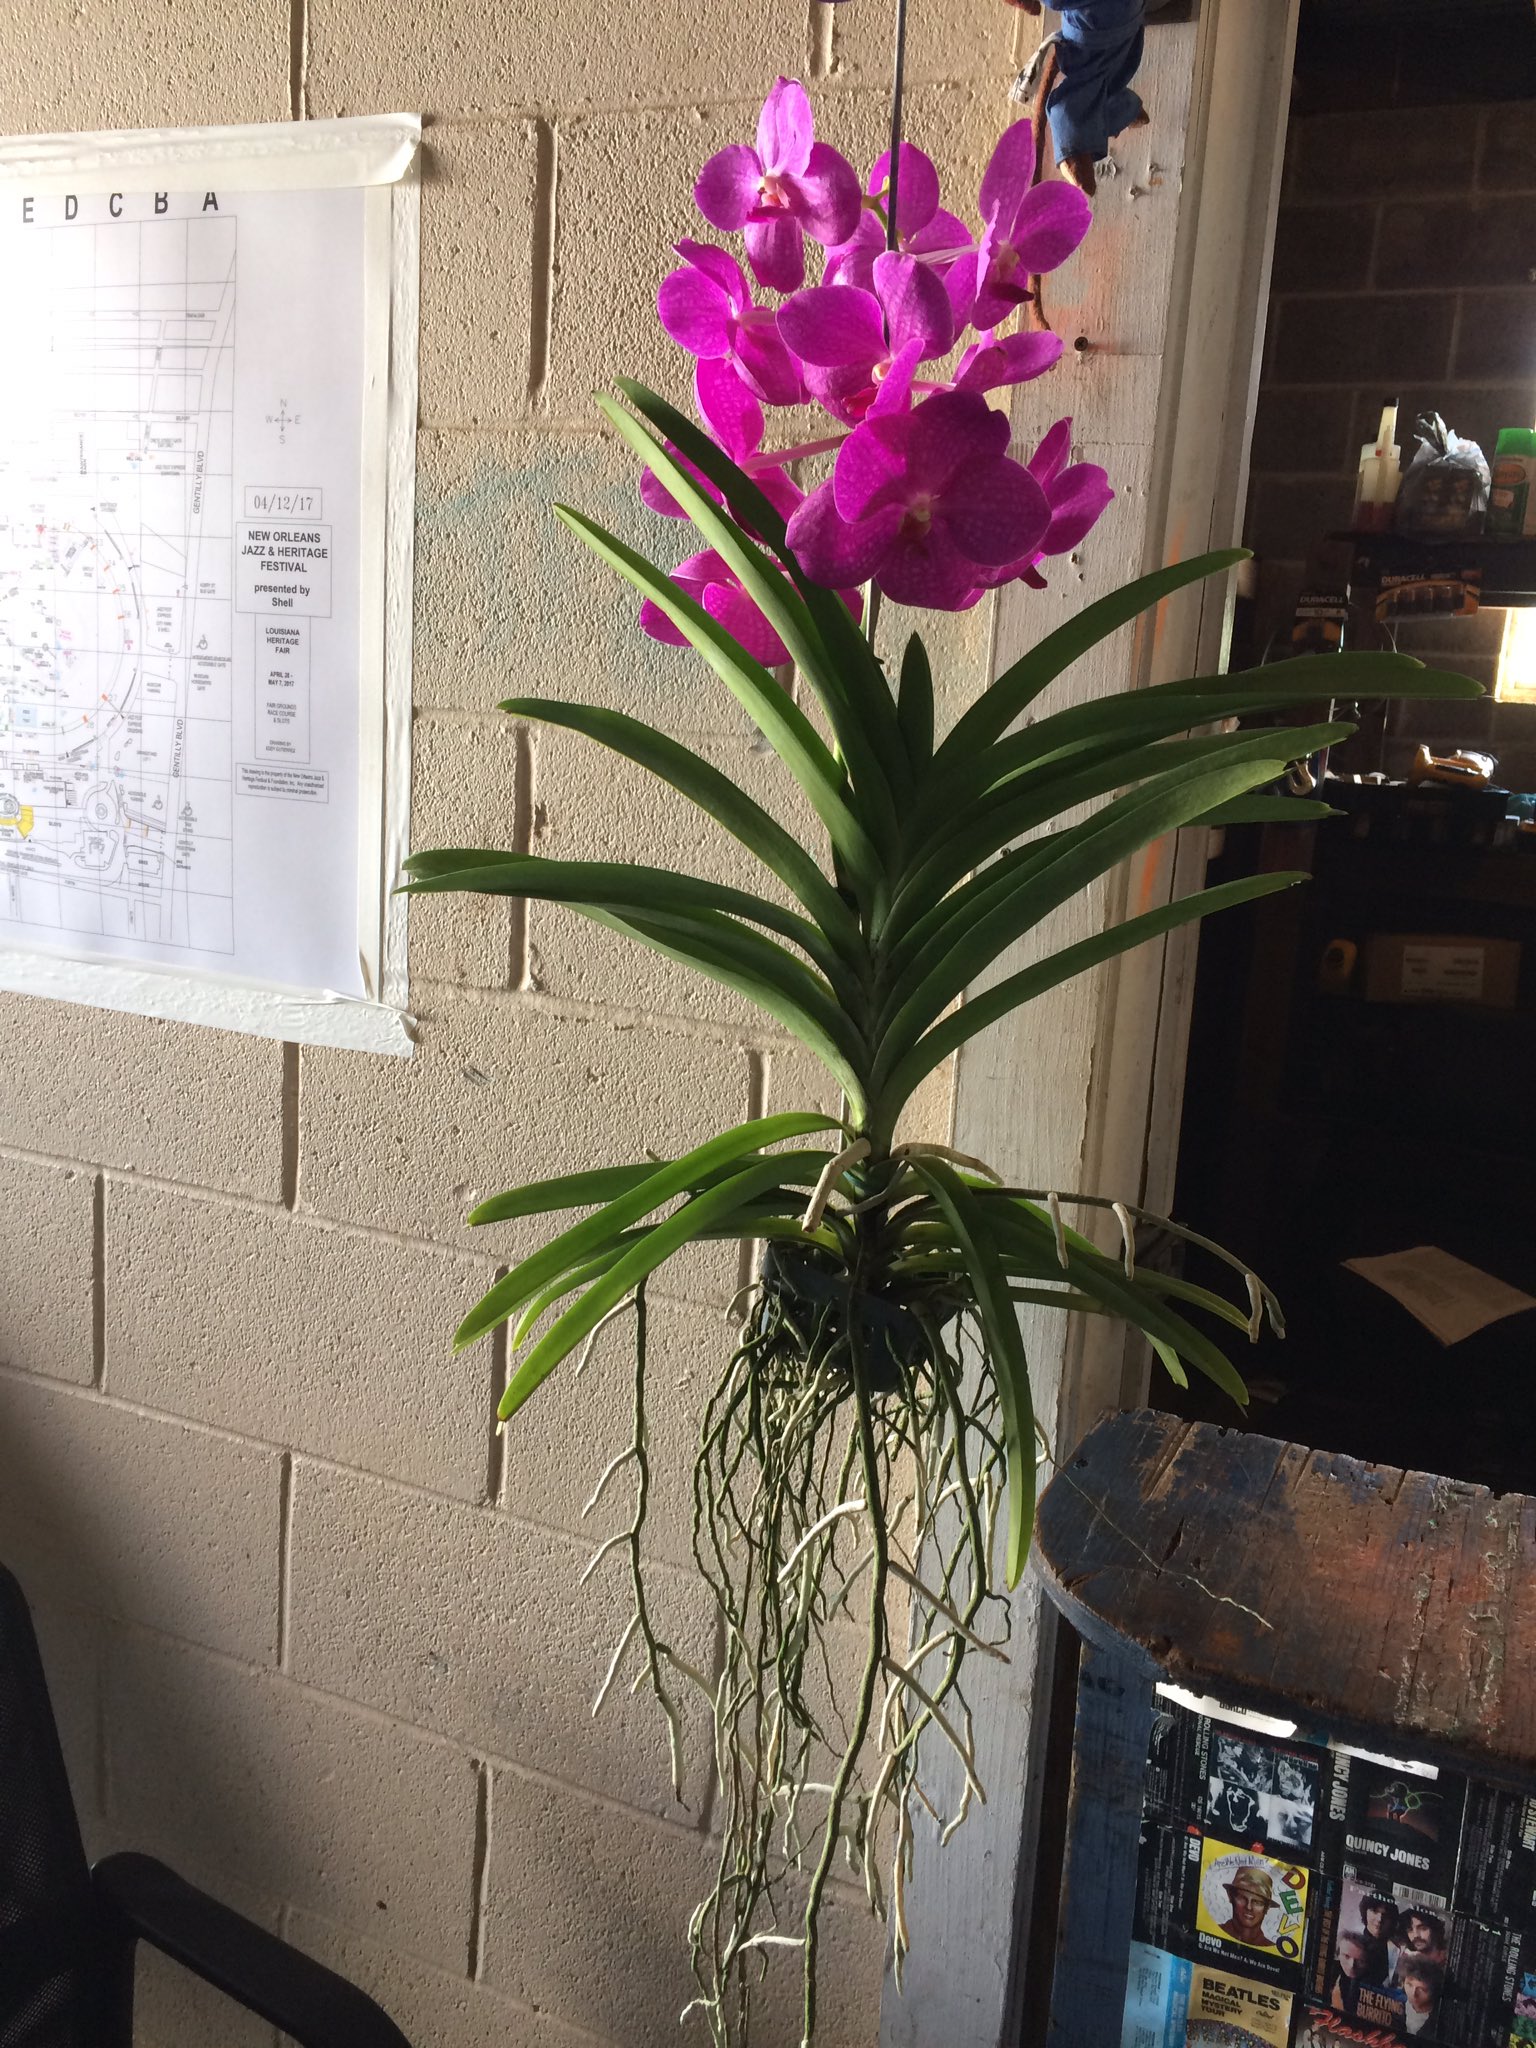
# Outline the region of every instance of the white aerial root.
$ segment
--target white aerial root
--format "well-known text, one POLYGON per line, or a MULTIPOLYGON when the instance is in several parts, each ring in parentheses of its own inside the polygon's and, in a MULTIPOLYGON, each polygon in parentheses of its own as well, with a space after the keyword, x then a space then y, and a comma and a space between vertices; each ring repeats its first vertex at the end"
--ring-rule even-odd
POLYGON ((909 1157, 936 1157, 973 1171, 1000 1187, 1003 1183, 1003 1176, 989 1164, 981 1159, 936 1142, 913 1142, 896 1147, 890 1155, 894 1159, 909 1157))
POLYGON ((781 1584, 787 1582, 797 1561, 818 1534, 844 1516, 864 1512, 866 1501, 860 1497, 849 1501, 841 1502, 821 1516, 806 1530, 780 1567, 778 1577, 781 1584))
POLYGON ((592 1493, 581 1510, 583 1520, 595 1510, 610 1482, 623 1467, 638 1455, 634 1444, 626 1447, 612 1459, 600 1477, 592 1493))
POLYGON ((857 1163, 870 1154, 871 1146, 868 1138, 860 1138, 830 1160, 819 1177, 801 1221, 801 1228, 807 1235, 819 1228, 832 1193, 838 1181, 847 1168, 857 1163))
POLYGON ((579 1378, 587 1368, 598 1340, 606 1327, 630 1309, 634 1303, 634 1295, 630 1294, 616 1306, 605 1314, 594 1327, 585 1342, 574 1369, 575 1376, 579 1378))
POLYGON ((1250 1309, 1247 1335, 1251 1344, 1258 1343, 1262 1330, 1264 1311, 1264 1292, 1256 1274, 1251 1271, 1245 1273, 1250 1309))
POLYGON ((999 1645, 980 1636, 970 1629, 952 1606, 892 1556, 888 1558, 888 1569, 949 1623, 952 1630, 957 1633, 972 1647, 1005 1662, 1009 1661, 1007 1652, 999 1645))
POLYGON ((609 1692, 624 1656, 641 1623, 637 1613, 631 1617, 619 1641, 593 1703, 591 1713, 594 1719, 599 1714, 609 1692))
POLYGON ((1135 1279, 1136 1261, 1135 1228, 1129 1209, 1122 1201, 1115 1201, 1112 1205, 1113 1212, 1120 1227, 1122 1237, 1124 1270, 1127 1283, 1135 1279))
POLYGON ((1069 1269, 1069 1257, 1059 1195, 1054 1192, 1048 1192, 1046 1199, 1055 1241, 1058 1262, 1064 1270, 1069 1269))

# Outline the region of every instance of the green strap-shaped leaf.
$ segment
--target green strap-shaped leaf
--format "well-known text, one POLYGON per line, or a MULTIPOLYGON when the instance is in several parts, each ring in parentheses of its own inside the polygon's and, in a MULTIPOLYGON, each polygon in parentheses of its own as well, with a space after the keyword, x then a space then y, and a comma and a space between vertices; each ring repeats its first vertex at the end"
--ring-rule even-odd
POLYGON ((537 698, 511 698, 499 707, 512 715, 574 731, 618 753, 663 780, 721 825, 785 883, 812 915, 844 958, 856 963, 863 958, 864 944, 855 916, 805 849, 767 812, 719 770, 685 746, 640 721, 606 708, 537 698))
MULTIPOLYGON (((764 552, 707 493, 646 426, 613 401, 599 397, 598 408, 687 513, 694 524, 736 574, 746 592, 780 638, 795 665, 820 700, 847 759, 860 806, 860 821, 883 847, 893 847, 896 833, 894 794, 869 735, 850 703, 847 677, 832 660, 803 598, 764 552)), ((887 693, 886 720, 893 717, 887 693)))
POLYGON ((1037 1278, 1060 1277, 1157 1342, 1166 1343, 1241 1406, 1247 1406, 1247 1386, 1218 1346, 1186 1320, 1149 1293, 1140 1275, 1128 1281, 1119 1262, 1104 1256, 1074 1233, 1066 1233, 1066 1263, 1062 1264, 1050 1221, 1032 1204, 1002 1191, 980 1191, 972 1197, 985 1213, 1007 1268, 1037 1278))
POLYGON ((1258 794, 1231 800, 1190 822, 1195 826, 1212 828, 1257 823, 1306 823, 1342 815, 1338 808, 1321 800, 1258 794))
POLYGON ((1246 548, 1212 552, 1144 575, 1088 606, 1050 634, 1001 675, 957 723, 935 759, 946 767, 957 759, 974 759, 980 749, 1007 730, 1040 692, 1092 647, 1177 590, 1229 569, 1250 556, 1246 548))
POLYGON ((869 836, 840 791, 841 771, 825 744, 782 686, 703 609, 659 569, 595 522, 568 507, 556 505, 556 515, 602 559, 658 606, 725 682, 799 784, 828 831, 840 858, 870 897, 876 893, 880 870, 879 858, 869 836))
MULTIPOLYGON (((810 1112, 792 1112, 751 1121, 728 1130, 674 1160, 659 1162, 649 1176, 590 1216, 568 1227, 499 1279, 456 1332, 455 1349, 461 1349, 501 1323, 535 1293, 575 1265, 602 1252, 620 1232, 641 1221, 666 1202, 692 1190, 700 1179, 734 1162, 755 1159, 763 1148, 817 1132, 839 1128, 835 1119, 810 1112)), ((789 1170, 786 1155, 775 1155, 783 1171, 789 1170)))
POLYGON ((926 648, 918 633, 913 632, 907 643, 902 663, 897 704, 898 727, 915 778, 926 778, 933 756, 934 734, 934 694, 930 663, 926 648))
POLYGON ((736 991, 763 1008, 804 1044, 827 1068, 860 1111, 865 1101, 868 1050, 845 1012, 799 963, 769 942, 730 924, 708 925, 702 920, 623 913, 574 902, 570 907, 585 918, 622 933, 736 991))
POLYGON ((1016 793, 981 804, 976 822, 951 838, 946 850, 897 891, 881 933, 882 975, 887 985, 939 933, 983 896, 994 897, 1008 878, 1037 864, 1062 832, 1018 846, 990 866, 981 866, 1002 845, 1021 838, 1094 798, 1147 781, 1179 766, 1221 758, 1272 760, 1283 736, 1271 730, 1255 734, 1216 735, 1170 740, 1119 750, 1101 747, 1009 786, 1016 793), (942 893, 973 868, 980 870, 952 894, 942 893))
POLYGON ((564 1358, 587 1338, 608 1313, 673 1254, 737 1208, 759 1190, 774 1183, 777 1160, 759 1161, 695 1198, 645 1232, 554 1324, 516 1369, 497 1410, 502 1421, 509 1420, 564 1358))
POLYGON ((449 851, 431 854, 435 872, 416 878, 415 855, 405 864, 414 877, 404 894, 477 893, 566 903, 587 902, 606 908, 635 908, 723 914, 768 928, 800 947, 848 999, 856 999, 856 986, 818 926, 788 908, 751 893, 670 870, 629 863, 560 861, 508 852, 491 856, 466 848, 462 867, 453 867, 449 851))
POLYGON ((893 1128, 900 1110, 923 1079, 960 1045, 1022 1005, 1080 973, 1199 918, 1309 880, 1307 873, 1295 871, 1255 876, 1213 886, 1124 921, 1099 934, 1068 946, 968 999, 960 1009, 939 1021, 903 1056, 879 1086, 874 1112, 882 1128, 893 1128))
POLYGON ((1022 1335, 992 1231, 975 1195, 941 1161, 913 1161, 915 1174, 927 1186, 945 1218, 963 1255, 986 1338, 1003 1413, 1008 1492, 1007 1582, 1014 1587, 1022 1575, 1033 1527, 1036 1483, 1034 1410, 1022 1335))
POLYGON ((662 1161, 647 1160, 535 1181, 486 1199, 471 1210, 466 1220, 472 1226, 490 1225, 531 1215, 542 1215, 567 1209, 609 1203, 641 1185, 653 1175, 662 1161))
POLYGON ((760 536, 785 565, 809 616, 822 651, 817 667, 802 672, 824 709, 858 783, 868 784, 870 767, 877 767, 891 793, 904 801, 908 764, 894 722, 890 691, 884 671, 841 598, 808 578, 788 545, 784 518, 755 483, 694 423, 654 392, 631 380, 619 378, 617 387, 653 426, 720 489, 737 521, 760 536))
POLYGON ((1481 694, 1481 686, 1468 678, 1428 667, 1404 655, 1369 651, 1354 655, 1303 656, 1231 676, 1193 677, 1127 693, 1116 693, 1067 707, 988 746, 949 759, 927 784, 908 825, 908 845, 918 847, 968 806, 1044 759, 1105 738, 1125 740, 1173 735, 1233 717, 1273 713, 1292 714, 1316 704, 1367 695, 1409 699, 1469 698, 1481 694))
MULTIPOLYGON (((1196 762, 1169 771, 1106 806, 1084 825, 1061 835, 1050 858, 997 900, 981 897, 960 930, 946 931, 942 956, 914 962, 889 993, 886 1014, 895 1011, 881 1037, 874 1072, 875 1085, 902 1058, 921 1032, 995 960, 1000 952, 1084 886, 1144 846, 1181 827, 1213 805, 1273 777, 1288 755, 1196 762)), ((1318 734, 1338 730, 1325 727, 1309 729, 1318 734)))

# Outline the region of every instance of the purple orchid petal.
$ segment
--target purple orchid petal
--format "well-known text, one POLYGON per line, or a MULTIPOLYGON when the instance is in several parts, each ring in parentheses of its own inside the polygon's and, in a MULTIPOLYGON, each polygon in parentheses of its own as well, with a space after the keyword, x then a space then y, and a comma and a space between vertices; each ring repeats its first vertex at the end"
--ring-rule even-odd
POLYGON ((1031 123, 1020 119, 1005 129, 997 142, 981 181, 978 207, 985 223, 1004 218, 1011 221, 1032 184, 1035 162, 1035 146, 1031 123))
POLYGON ((988 226, 976 253, 977 283, 971 318, 978 329, 990 329, 1000 324, 1031 297, 1028 271, 1021 265, 1018 253, 1006 240, 997 226, 988 226))
POLYGON ((701 359, 695 369, 695 394, 698 410, 714 439, 738 463, 761 447, 764 430, 764 418, 761 406, 730 363, 716 359, 701 359))
POLYGON ((1080 463, 1063 470, 1050 487, 1048 494, 1051 512, 1050 526, 1039 544, 1041 554, 1060 555, 1076 547, 1093 527, 1115 495, 1103 468, 1093 463, 1080 463))
POLYGON ((958 334, 973 320, 979 276, 979 254, 974 248, 950 264, 939 267, 950 304, 954 330, 958 334))
POLYGON ((653 600, 645 599, 641 604, 639 622, 642 630, 653 639, 673 646, 685 646, 689 644, 686 637, 672 622, 653 600))
POLYGON ((776 176, 784 172, 797 173, 805 169, 812 148, 814 133, 813 116, 808 97, 799 82, 780 76, 768 93, 758 119, 756 156, 766 174, 776 176))
MULTIPOLYGON (((903 241, 919 232, 931 222, 939 207, 940 183, 936 167, 926 153, 907 142, 901 142, 900 149, 897 206, 897 229, 903 241)), ((871 170, 867 188, 871 195, 884 200, 888 189, 892 153, 887 148, 876 161, 871 170)))
POLYGON ((829 249, 823 276, 824 284, 840 282, 868 290, 873 288, 873 261, 885 249, 885 237, 872 213, 861 211, 853 232, 847 240, 829 249))
POLYGON ((901 526, 901 508, 892 505, 865 522, 849 522, 839 515, 834 500, 831 480, 820 485, 803 503, 788 524, 788 544, 809 577, 829 588, 840 589, 866 581, 880 566, 901 526))
POLYGON ((715 358, 727 355, 732 345, 732 311, 729 300, 716 283, 696 269, 682 268, 667 274, 658 289, 657 308, 661 326, 673 342, 695 356, 715 358))
POLYGON ((807 363, 822 368, 867 367, 884 358, 887 352, 881 304, 870 294, 843 283, 800 290, 785 301, 778 314, 780 332, 787 345, 807 363))
POLYGON ((857 425, 865 416, 878 391, 873 376, 873 366, 861 365, 829 369, 807 364, 804 374, 806 391, 819 406, 837 420, 850 426, 857 425))
POLYGON ((935 513, 969 563, 996 567, 1038 549, 1051 523, 1051 507, 1039 483, 1023 465, 1002 456, 996 460, 970 462, 952 478, 935 513))
POLYGON ((833 501, 840 518, 854 522, 868 517, 888 503, 900 505, 905 496, 906 445, 910 437, 911 416, 904 414, 863 423, 839 448, 832 477, 833 501))
MULTIPOLYGON (((935 256, 940 252, 947 252, 955 258, 974 249, 974 239, 968 225, 957 216, 940 208, 922 228, 902 240, 907 253, 935 256)), ((942 274, 943 263, 935 264, 942 274)))
POLYGON ((804 234, 799 220, 789 213, 777 212, 767 218, 750 220, 744 228, 744 240, 749 264, 758 283, 766 289, 784 293, 796 291, 804 281, 804 234))
POLYGON ((992 460, 1005 454, 1011 433, 1006 415, 989 407, 979 394, 962 391, 936 394, 917 407, 911 415, 906 445, 907 474, 914 491, 944 492, 953 477, 966 465, 992 460))
POLYGON ((735 232, 744 226, 760 196, 762 169, 757 153, 746 144, 736 143, 727 146, 710 157, 703 166, 694 187, 694 199, 699 211, 710 224, 724 231, 735 232))
POLYGON ((867 419, 874 419, 908 410, 912 383, 923 352, 921 340, 915 339, 905 344, 892 358, 883 377, 879 379, 875 396, 865 415, 867 419))
POLYGON ((672 580, 687 589, 690 595, 701 598, 702 591, 710 583, 729 580, 734 573, 718 552, 712 549, 704 549, 687 557, 672 571, 672 580))
POLYGON ((1066 462, 1071 450, 1071 418, 1067 417, 1056 421, 1042 438, 1025 465, 1039 482, 1049 490, 1051 483, 1066 462))
POLYGON ((1092 222, 1092 209, 1086 197, 1078 188, 1062 179, 1034 187, 1024 196, 1015 215, 1008 238, 1018 254, 1020 266, 1029 273, 1044 273, 1059 267, 1078 249, 1092 222))
POLYGON ((772 667, 789 661, 791 657, 785 645, 738 582, 732 580, 711 583, 705 591, 703 601, 706 610, 751 655, 765 666, 772 667))
MULTIPOLYGON (((913 257, 886 252, 876 259, 873 267, 877 298, 887 317, 891 349, 899 351, 912 340, 921 342, 923 360, 948 353, 954 339, 953 316, 943 282, 913 257)), ((888 353, 883 344, 879 355, 888 353)))
POLYGON ((957 366, 954 382, 955 389, 982 392, 1030 381, 1051 368, 1061 355, 1064 344, 1055 333, 1030 331, 1008 335, 1000 341, 980 341, 967 350, 957 366))
POLYGON ((882 592, 894 602, 936 610, 953 611, 970 608, 979 596, 979 577, 975 566, 956 546, 941 526, 936 524, 925 532, 904 528, 877 571, 882 592))
POLYGON ((745 275, 740 265, 730 252, 715 245, 684 237, 674 244, 675 252, 683 257, 688 264, 713 281, 725 295, 732 306, 739 311, 750 307, 751 296, 745 275))
POLYGON ((810 238, 827 247, 843 244, 853 234, 861 213, 862 199, 856 172, 842 155, 826 143, 814 143, 804 170, 787 171, 780 181, 790 201, 791 209, 810 238))
POLYGON ((800 366, 774 325, 766 324, 737 326, 734 337, 734 361, 749 389, 768 405, 787 405, 798 403, 804 397, 805 387, 800 366))

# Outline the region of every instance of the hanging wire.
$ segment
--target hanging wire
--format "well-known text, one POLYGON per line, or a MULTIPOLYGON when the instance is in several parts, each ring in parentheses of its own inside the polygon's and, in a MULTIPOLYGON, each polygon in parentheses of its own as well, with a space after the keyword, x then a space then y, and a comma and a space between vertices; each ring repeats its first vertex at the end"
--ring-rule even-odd
POLYGON ((886 246, 889 251, 896 251, 898 243, 899 156, 902 138, 907 7, 907 0, 896 0, 895 42, 893 61, 890 137, 890 155, 887 194, 886 246))

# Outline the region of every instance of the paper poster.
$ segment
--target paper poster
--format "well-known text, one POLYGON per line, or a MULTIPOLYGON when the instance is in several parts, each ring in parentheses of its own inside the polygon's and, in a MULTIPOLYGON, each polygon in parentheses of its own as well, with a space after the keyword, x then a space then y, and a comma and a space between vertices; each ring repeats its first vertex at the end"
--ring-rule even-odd
POLYGON ((1536 1308, 1536 1300, 1515 1287, 1436 1247, 1423 1246, 1401 1253, 1344 1260, 1345 1267, 1392 1297, 1445 1346, 1453 1345, 1498 1320, 1536 1308))
POLYGON ((0 335, 0 945, 217 974, 286 989, 368 994, 359 909, 381 880, 364 872, 368 825, 378 834, 377 728, 381 730, 381 485, 366 493, 368 392, 378 387, 377 321, 370 322, 366 190, 65 189, 0 185, 0 265, 9 316, 0 335))

